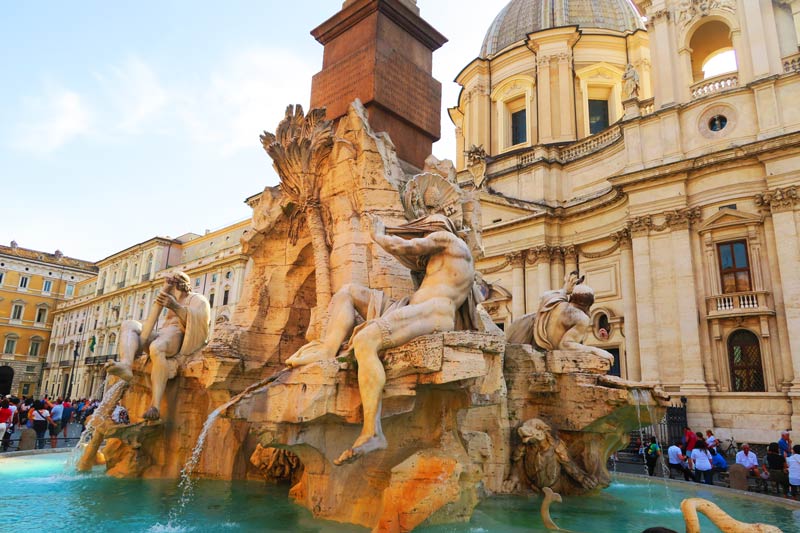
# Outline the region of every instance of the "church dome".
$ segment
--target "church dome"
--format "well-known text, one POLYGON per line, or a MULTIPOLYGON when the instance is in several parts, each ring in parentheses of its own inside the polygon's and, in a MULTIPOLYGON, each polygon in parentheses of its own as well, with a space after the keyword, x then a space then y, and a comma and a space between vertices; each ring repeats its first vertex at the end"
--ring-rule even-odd
POLYGON ((499 13, 488 30, 483 43, 480 57, 489 57, 510 45, 526 38, 528 34, 552 28, 575 25, 585 28, 599 28, 620 31, 633 31, 644 28, 641 18, 628 0, 511 0, 499 13))

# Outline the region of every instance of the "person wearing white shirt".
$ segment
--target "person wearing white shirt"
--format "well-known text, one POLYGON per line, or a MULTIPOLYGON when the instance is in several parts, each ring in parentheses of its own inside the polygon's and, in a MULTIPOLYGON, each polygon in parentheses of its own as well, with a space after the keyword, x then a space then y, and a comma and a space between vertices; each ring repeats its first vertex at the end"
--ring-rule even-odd
POLYGON ((702 476, 702 483, 712 485, 713 483, 712 478, 713 474, 711 460, 711 456, 707 449, 705 441, 699 440, 690 455, 691 462, 694 466, 696 472, 695 477, 695 482, 700 482, 702 476))
POLYGON ((679 437, 674 444, 667 449, 670 476, 672 479, 674 471, 681 473, 686 481, 691 481, 692 479, 691 472, 685 467, 683 463, 687 459, 680 446, 682 443, 679 437))
POLYGON ((792 498, 797 499, 800 494, 800 444, 792 446, 793 454, 786 459, 789 471, 788 476, 792 498))
MULTIPOLYGON (((741 450, 736 454, 736 463, 745 467, 752 476, 760 478, 760 470, 757 455, 750 450, 750 444, 744 443, 741 450)), ((763 472, 767 472, 765 468, 763 472)))

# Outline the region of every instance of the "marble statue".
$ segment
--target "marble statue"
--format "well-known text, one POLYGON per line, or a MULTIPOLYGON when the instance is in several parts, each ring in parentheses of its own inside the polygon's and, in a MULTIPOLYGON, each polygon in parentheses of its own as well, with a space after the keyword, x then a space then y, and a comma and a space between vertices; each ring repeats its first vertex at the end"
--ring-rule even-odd
POLYGON ((398 301, 390 301, 382 291, 352 284, 342 287, 333 297, 329 310, 330 321, 323 339, 306 345, 285 361, 290 367, 335 358, 342 343, 349 338, 358 366, 358 380, 363 412, 363 429, 353 445, 334 462, 339 465, 352 461, 370 452, 386 448, 387 444, 381 428, 381 397, 386 378, 379 352, 404 344, 422 335, 459 329, 473 329, 478 322, 476 307, 480 295, 474 282, 475 274, 472 254, 466 242, 459 237, 455 226, 449 218, 440 214, 432 214, 396 228, 387 229, 379 217, 370 214, 372 240, 422 278, 418 288, 411 296, 398 301), (366 321, 356 326, 357 313, 366 321))
POLYGON ((586 489, 594 489, 598 484, 597 480, 578 466, 571 456, 564 442, 553 436, 551 427, 545 422, 537 418, 533 418, 524 422, 517 430, 521 442, 517 447, 512 456, 512 470, 504 488, 510 491, 516 490, 523 479, 528 481, 529 486, 537 492, 545 488, 555 488, 560 490, 562 481, 562 472, 568 476, 577 484, 586 489))
POLYGON ((712 502, 702 498, 686 498, 681 503, 681 509, 686 526, 686 533, 700 533, 701 529, 697 513, 699 511, 707 516, 722 533, 781 533, 780 529, 774 526, 762 523, 747 523, 741 522, 733 518, 724 511, 718 506, 712 502))
POLYGON ((143 353, 149 356, 152 363, 151 377, 152 397, 149 408, 143 415, 146 420, 156 420, 160 418, 159 407, 169 378, 174 377, 175 367, 167 361, 177 355, 189 355, 207 345, 210 326, 210 308, 208 300, 201 294, 195 293, 191 290, 189 277, 184 272, 175 272, 166 276, 164 286, 158 295, 145 324, 132 320, 127 320, 122 323, 120 337, 120 362, 111 361, 106 366, 107 372, 129 382, 133 379, 132 366, 135 357, 143 353), (152 332, 163 308, 167 309, 166 318, 157 333, 152 332))
POLYGON ((510 325, 507 334, 508 341, 512 343, 534 344, 544 350, 570 350, 594 354, 608 360, 613 363, 613 355, 602 349, 582 344, 591 330, 590 308, 594 301, 594 291, 588 286, 583 284, 584 277, 580 277, 576 271, 565 277, 565 284, 562 289, 544 292, 536 312, 525 315, 510 325))
POLYGON ((629 62, 622 77, 624 83, 623 90, 623 95, 625 99, 635 98, 639 98, 640 82, 640 78, 637 70, 629 62))

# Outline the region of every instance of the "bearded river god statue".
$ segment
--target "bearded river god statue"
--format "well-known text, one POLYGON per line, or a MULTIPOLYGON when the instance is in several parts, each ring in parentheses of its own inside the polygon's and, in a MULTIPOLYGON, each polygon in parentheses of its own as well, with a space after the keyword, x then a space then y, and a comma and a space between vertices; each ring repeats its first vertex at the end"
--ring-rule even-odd
POLYGON ((361 433, 351 448, 345 451, 334 463, 340 465, 352 461, 369 452, 386 448, 387 443, 381 428, 381 398, 387 378, 378 352, 399 346, 426 334, 476 328, 479 321, 476 306, 480 297, 475 282, 474 262, 469 247, 458 235, 452 221, 444 215, 432 214, 396 228, 387 229, 379 217, 370 214, 372 239, 414 272, 424 274, 416 293, 397 301, 390 301, 382 291, 352 284, 342 287, 333 298, 329 309, 330 323, 323 339, 306 344, 285 362, 291 367, 333 358, 344 341, 348 339, 358 364, 358 381, 364 415, 364 423, 361 433), (357 314, 366 321, 355 327, 357 314))
POLYGON ((507 333, 508 342, 516 344, 532 344, 543 350, 569 350, 597 355, 613 364, 613 355, 605 350, 582 344, 591 330, 590 308, 594 301, 594 291, 588 286, 583 284, 584 278, 574 271, 565 277, 565 283, 562 289, 545 292, 541 297, 538 311, 525 315, 511 324, 507 333))
POLYGON ((168 361, 178 355, 190 355, 207 345, 210 326, 210 308, 208 300, 201 294, 195 293, 191 290, 189 277, 183 272, 175 272, 166 276, 164 286, 157 296, 147 320, 144 324, 134 320, 127 320, 122 323, 120 338, 120 362, 109 362, 106 366, 107 372, 127 382, 133 379, 132 367, 135 357, 143 353, 150 357, 152 364, 151 377, 152 395, 149 409, 142 416, 147 420, 156 420, 160 418, 159 408, 168 380, 175 376, 176 366, 168 361), (167 312, 163 323, 157 333, 153 331, 160 314, 165 307, 167 312))

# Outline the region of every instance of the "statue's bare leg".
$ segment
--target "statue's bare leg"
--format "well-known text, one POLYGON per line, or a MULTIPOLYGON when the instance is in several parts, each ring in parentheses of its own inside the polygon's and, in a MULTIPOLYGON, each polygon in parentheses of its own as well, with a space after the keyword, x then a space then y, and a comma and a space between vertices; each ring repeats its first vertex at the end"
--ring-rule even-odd
POLYGON ((354 326, 357 311, 362 316, 366 316, 370 297, 370 290, 361 286, 348 284, 342 287, 333 297, 329 306, 329 317, 327 329, 322 340, 310 342, 302 347, 285 361, 286 365, 292 367, 300 366, 319 361, 332 359, 337 353, 341 345, 350 335, 354 326))
POLYGON ((355 355, 358 362, 358 379, 364 419, 362 430, 352 447, 344 452, 334 463, 339 465, 354 461, 360 457, 373 451, 386 448, 387 443, 382 431, 380 419, 383 388, 386 381, 384 369, 378 355, 381 350, 401 345, 417 337, 437 331, 448 331, 454 328, 454 310, 451 301, 445 298, 438 298, 421 303, 407 306, 391 312, 372 322, 358 332, 353 341, 355 355))
POLYGON ((142 417, 147 420, 158 420, 160 416, 159 408, 169 377, 169 366, 166 358, 173 356, 179 352, 183 335, 178 327, 169 327, 161 330, 155 340, 150 344, 149 351, 152 365, 151 376, 152 398, 150 406, 142 417))
POLYGON ((110 361, 105 366, 107 373, 115 376, 129 383, 133 378, 132 369, 132 364, 135 358, 142 351, 142 341, 140 337, 142 330, 142 324, 137 321, 131 320, 127 320, 122 323, 121 327, 119 344, 120 362, 110 361))

